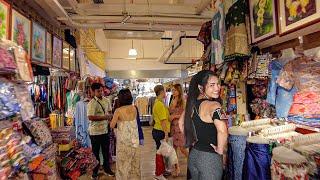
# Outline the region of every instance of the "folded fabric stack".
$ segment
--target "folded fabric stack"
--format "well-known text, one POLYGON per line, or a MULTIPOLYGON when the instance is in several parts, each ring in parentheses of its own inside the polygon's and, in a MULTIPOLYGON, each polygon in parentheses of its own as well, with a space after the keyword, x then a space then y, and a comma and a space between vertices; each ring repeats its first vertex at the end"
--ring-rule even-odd
POLYGON ((309 178, 312 179, 320 179, 320 143, 316 143, 318 144, 305 145, 299 146, 294 148, 295 151, 301 154, 307 158, 308 162, 308 166, 310 170, 309 173, 309 178))
POLYGON ((60 127, 56 129, 51 130, 51 134, 55 143, 62 144, 68 144, 75 139, 75 130, 73 126, 66 126, 64 127, 60 127))
POLYGON ((0 71, 3 72, 15 72, 15 71, 17 67, 17 65, 16 65, 13 53, 13 51, 5 49, 7 48, 5 47, 0 47, 0 71))
POLYGON ((90 174, 93 170, 96 165, 98 165, 98 162, 94 156, 90 148, 76 148, 67 154, 61 161, 61 172, 62 178, 66 178, 74 180, 78 179, 81 175, 86 174, 90 174))
POLYGON ((17 99, 17 98, 15 94, 14 87, 13 83, 10 82, 6 80, 0 79, 0 120, 8 118, 14 116, 19 112, 20 112, 21 106, 17 99))
POLYGON ((28 170, 27 165, 27 159, 24 153, 23 148, 23 144, 21 135, 13 130, 12 128, 8 128, 0 131, 0 177, 5 177, 14 178, 18 176, 21 172, 25 174, 28 170))
POLYGON ((288 119, 293 122, 309 126, 316 127, 320 127, 320 94, 317 92, 299 92, 295 94, 293 99, 293 103, 290 109, 288 119))

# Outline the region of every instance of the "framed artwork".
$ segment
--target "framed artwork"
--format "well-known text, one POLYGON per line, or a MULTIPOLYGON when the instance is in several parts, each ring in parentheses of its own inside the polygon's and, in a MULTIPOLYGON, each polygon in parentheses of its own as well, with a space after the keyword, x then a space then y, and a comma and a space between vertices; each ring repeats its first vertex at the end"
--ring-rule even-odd
POLYGON ((52 64, 52 36, 48 31, 46 34, 46 60, 48 64, 52 64))
POLYGON ((3 0, 0 0, 0 18, 1 22, 0 27, 0 38, 3 39, 9 39, 9 33, 10 11, 10 4, 9 4, 3 0))
POLYGON ((56 67, 61 68, 62 64, 62 40, 61 40, 58 38, 54 36, 53 37, 53 52, 52 61, 52 65, 56 67))
POLYGON ((251 37, 252 43, 255 43, 259 41, 264 40, 273 36, 277 33, 276 13, 275 2, 274 0, 251 0, 249 1, 250 9, 250 19, 251 37))
POLYGON ((305 1, 297 0, 280 0, 279 3, 279 24, 280 34, 288 33, 307 25, 320 19, 320 0, 303 0, 305 1))
POLYGON ((70 68, 70 45, 66 42, 64 40, 63 45, 63 66, 62 64, 63 69, 65 69, 69 70, 70 68))
POLYGON ((46 31, 43 27, 38 24, 34 22, 33 21, 32 32, 32 50, 31 52, 33 61, 38 61, 43 63, 46 62, 46 31))
POLYGON ((76 68, 76 58, 75 49, 72 47, 70 47, 70 70, 75 72, 76 68))
POLYGON ((21 46, 26 50, 28 55, 30 55, 31 36, 31 22, 29 19, 22 15, 20 13, 13 9, 12 12, 12 26, 11 37, 12 41, 16 43, 20 46, 21 46))

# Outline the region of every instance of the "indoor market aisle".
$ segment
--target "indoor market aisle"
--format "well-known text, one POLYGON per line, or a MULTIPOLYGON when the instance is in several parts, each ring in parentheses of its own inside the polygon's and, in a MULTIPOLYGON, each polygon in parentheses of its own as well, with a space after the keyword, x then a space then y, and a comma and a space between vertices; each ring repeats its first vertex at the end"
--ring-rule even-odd
MULTIPOLYGON (((145 145, 142 147, 141 152, 141 168, 142 180, 153 180, 155 168, 155 152, 156 152, 155 148, 155 144, 152 138, 152 128, 150 127, 145 127, 143 128, 145 139, 145 145)), ((186 175, 187 159, 180 153, 178 154, 181 171, 180 176, 175 178, 171 176, 167 179, 172 180, 184 180, 186 179, 186 175)), ((99 180, 112 180, 116 178, 107 177, 102 171, 101 172, 100 170, 99 176, 99 180)), ((88 180, 91 178, 88 176, 84 176, 79 179, 81 180, 88 180)), ((113 170, 115 170, 115 163, 113 166, 113 170)))

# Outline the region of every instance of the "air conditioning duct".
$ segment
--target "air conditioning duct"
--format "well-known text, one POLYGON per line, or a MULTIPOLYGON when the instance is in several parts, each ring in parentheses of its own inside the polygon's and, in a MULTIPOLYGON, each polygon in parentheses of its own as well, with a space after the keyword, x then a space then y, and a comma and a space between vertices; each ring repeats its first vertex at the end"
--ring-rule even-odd
POLYGON ((104 29, 104 33, 106 38, 109 39, 134 39, 153 40, 160 40, 162 36, 163 38, 164 31, 148 30, 124 30, 108 29, 104 29))

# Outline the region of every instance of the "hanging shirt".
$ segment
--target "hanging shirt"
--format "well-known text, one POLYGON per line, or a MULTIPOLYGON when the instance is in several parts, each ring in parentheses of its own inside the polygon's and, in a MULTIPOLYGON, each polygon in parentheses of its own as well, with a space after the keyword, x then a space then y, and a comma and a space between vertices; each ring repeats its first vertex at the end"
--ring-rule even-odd
POLYGON ((217 9, 217 13, 213 16, 212 23, 211 35, 212 39, 211 49, 211 64, 222 64, 224 59, 224 46, 225 24, 225 20, 223 2, 222 4, 220 0, 217 0, 215 4, 215 5, 217 9))
MULTIPOLYGON (((100 99, 96 97, 95 97, 88 103, 87 116, 103 116, 107 114, 105 113, 112 111, 111 103, 110 102, 107 98, 103 97, 100 99)), ((91 135, 99 135, 108 133, 108 122, 107 120, 99 121, 93 121, 89 120, 89 128, 88 128, 90 136, 91 135)))

